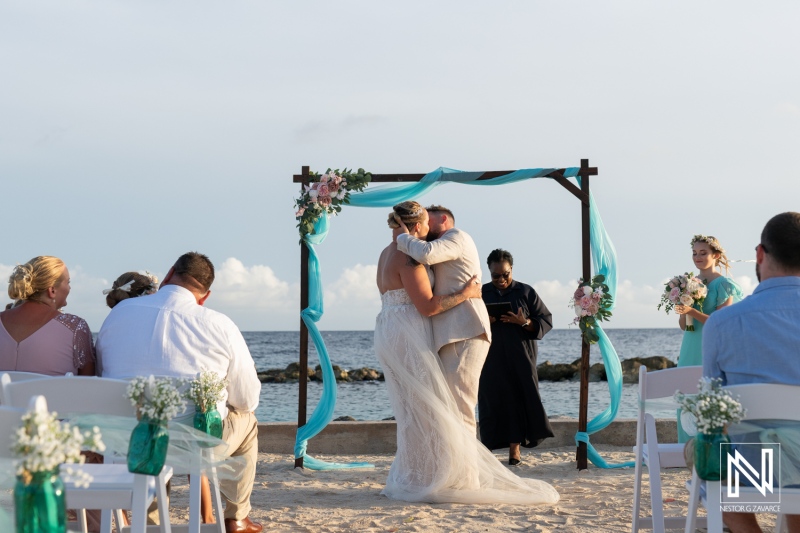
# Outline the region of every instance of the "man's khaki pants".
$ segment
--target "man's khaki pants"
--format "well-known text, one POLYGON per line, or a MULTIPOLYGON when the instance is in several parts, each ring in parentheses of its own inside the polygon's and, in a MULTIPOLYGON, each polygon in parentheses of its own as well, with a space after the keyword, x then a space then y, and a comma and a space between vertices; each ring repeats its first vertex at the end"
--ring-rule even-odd
MULTIPOLYGON (((225 519, 242 520, 249 515, 251 508, 250 499, 254 483, 258 451, 258 423, 253 412, 237 412, 229 408, 228 416, 223 420, 223 434, 222 439, 228 444, 226 457, 243 457, 241 469, 235 479, 220 479, 220 491, 226 503, 224 514, 225 519)), ((148 524, 159 524, 157 503, 154 499, 148 511, 148 524)))
POLYGON ((475 414, 478 398, 478 389, 481 372, 489 350, 490 342, 482 336, 445 345, 438 352, 443 365, 446 380, 454 397, 465 424, 477 438, 477 426, 475 414))
POLYGON ((250 499, 254 484, 258 454, 258 423, 253 412, 236 412, 231 409, 223 423, 223 439, 228 445, 228 456, 244 457, 244 467, 237 478, 232 480, 220 480, 220 490, 226 503, 224 514, 225 519, 241 520, 249 516, 251 508, 250 499))

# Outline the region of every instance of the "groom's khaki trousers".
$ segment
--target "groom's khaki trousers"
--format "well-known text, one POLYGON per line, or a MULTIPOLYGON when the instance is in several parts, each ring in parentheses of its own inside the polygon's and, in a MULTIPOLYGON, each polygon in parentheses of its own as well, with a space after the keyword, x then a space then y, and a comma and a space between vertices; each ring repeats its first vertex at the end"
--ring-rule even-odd
POLYGON ((475 412, 477 403, 479 382, 482 369, 491 343, 481 336, 445 345, 438 352, 443 365, 446 380, 454 397, 465 424, 477 438, 477 426, 475 412))

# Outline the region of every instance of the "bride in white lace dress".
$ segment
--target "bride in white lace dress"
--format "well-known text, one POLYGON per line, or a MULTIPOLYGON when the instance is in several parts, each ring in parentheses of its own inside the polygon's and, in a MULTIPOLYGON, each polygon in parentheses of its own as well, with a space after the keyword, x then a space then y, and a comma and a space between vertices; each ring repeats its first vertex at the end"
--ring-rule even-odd
MULTIPOLYGON (((430 316, 443 312, 470 298, 480 298, 480 286, 475 276, 460 292, 443 296, 433 296, 431 288, 431 272, 398 250, 394 241, 382 251, 378 266, 377 282, 383 304, 375 328, 375 353, 383 368, 390 399, 397 424, 397 450, 383 494, 390 498, 414 502, 552 504, 560 500, 557 491, 544 481, 520 478, 509 471, 463 424, 459 410, 446 382, 438 355, 434 351, 430 316)), ((389 216, 389 227, 398 227, 395 217, 399 217, 414 236, 424 239, 428 232, 428 214, 417 202, 404 202, 397 205, 389 216)))

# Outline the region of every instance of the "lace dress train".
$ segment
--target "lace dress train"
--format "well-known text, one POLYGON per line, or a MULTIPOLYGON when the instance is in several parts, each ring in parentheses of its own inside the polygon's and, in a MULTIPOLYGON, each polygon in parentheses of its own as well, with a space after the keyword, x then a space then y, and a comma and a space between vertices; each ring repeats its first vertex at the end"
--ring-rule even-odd
POLYGON ((397 425, 397 450, 383 494, 390 498, 412 502, 551 504, 560 500, 557 491, 546 482, 518 477, 508 470, 465 426, 443 374, 439 357, 433 350, 431 321, 418 313, 404 289, 386 291, 382 296, 382 309, 377 319, 375 334, 375 353, 384 370, 387 387, 397 425))

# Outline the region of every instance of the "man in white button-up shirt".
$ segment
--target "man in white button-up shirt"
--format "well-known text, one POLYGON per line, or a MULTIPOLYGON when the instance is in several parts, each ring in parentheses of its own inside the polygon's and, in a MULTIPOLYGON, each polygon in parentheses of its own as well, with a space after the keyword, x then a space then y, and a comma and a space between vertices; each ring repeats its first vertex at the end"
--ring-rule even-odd
POLYGON ((102 360, 102 376, 123 379, 150 375, 194 378, 201 369, 210 370, 228 379, 229 384, 218 409, 223 419, 223 438, 229 445, 229 454, 244 457, 248 465, 238 480, 220 482, 226 502, 225 525, 229 533, 257 533, 263 527, 249 519, 251 494, 254 482, 257 457, 257 421, 253 412, 258 407, 261 387, 252 357, 240 331, 228 317, 203 306, 210 293, 210 287, 214 279, 214 267, 210 260, 202 254, 191 252, 181 256, 169 271, 156 294, 124 300, 115 306, 103 324, 97 339, 98 358, 102 360))

